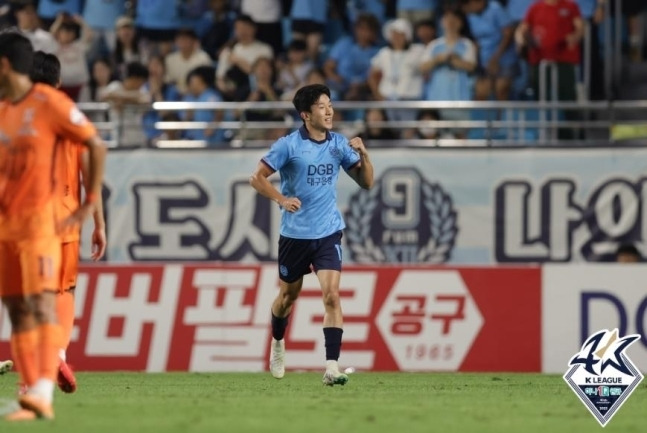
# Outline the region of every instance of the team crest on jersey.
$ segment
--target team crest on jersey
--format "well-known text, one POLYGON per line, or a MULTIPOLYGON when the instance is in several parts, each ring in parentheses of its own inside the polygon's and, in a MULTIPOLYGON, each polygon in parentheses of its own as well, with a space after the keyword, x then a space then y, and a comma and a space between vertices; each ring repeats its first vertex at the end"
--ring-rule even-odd
POLYGON ((643 376, 625 353, 630 345, 641 338, 637 333, 619 338, 617 328, 612 331, 602 330, 590 336, 584 343, 580 351, 569 362, 570 367, 563 378, 603 428, 643 380, 643 376))
POLYGON ((80 125, 84 124, 87 120, 85 115, 75 106, 74 105, 70 111, 70 122, 75 125, 80 125))
POLYGON ((362 190, 351 196, 348 209, 344 215, 347 226, 346 234, 351 257, 356 263, 443 263, 449 259, 459 229, 457 225, 457 214, 450 195, 438 184, 427 181, 416 168, 409 167, 387 169, 371 190, 362 190))
POLYGON ((336 143, 329 145, 329 151, 331 155, 335 158, 340 158, 342 157, 342 153, 337 144, 336 143))

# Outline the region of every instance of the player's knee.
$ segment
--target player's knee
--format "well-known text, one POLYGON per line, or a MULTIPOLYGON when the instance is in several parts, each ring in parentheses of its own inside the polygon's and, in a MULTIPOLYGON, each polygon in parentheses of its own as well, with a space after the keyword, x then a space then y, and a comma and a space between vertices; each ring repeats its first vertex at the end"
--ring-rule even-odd
POLYGON ((36 297, 34 301, 34 313, 37 323, 57 323, 56 298, 56 293, 45 293, 36 297))
POLYGON ((30 318, 32 310, 28 301, 23 298, 18 299, 5 299, 4 301, 11 324, 14 329, 20 329, 25 327, 26 323, 30 318))
POLYGON ((324 305, 327 310, 335 310, 340 308, 340 299, 338 290, 327 290, 324 294, 323 299, 324 305))

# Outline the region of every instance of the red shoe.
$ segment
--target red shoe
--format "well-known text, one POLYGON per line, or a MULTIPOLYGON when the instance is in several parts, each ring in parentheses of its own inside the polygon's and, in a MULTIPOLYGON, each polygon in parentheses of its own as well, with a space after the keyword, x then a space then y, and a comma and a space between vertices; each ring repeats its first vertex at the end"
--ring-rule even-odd
POLYGON ((73 393, 77 390, 76 380, 73 372, 70 366, 66 362, 61 360, 59 367, 58 375, 57 380, 59 389, 65 393, 73 393))

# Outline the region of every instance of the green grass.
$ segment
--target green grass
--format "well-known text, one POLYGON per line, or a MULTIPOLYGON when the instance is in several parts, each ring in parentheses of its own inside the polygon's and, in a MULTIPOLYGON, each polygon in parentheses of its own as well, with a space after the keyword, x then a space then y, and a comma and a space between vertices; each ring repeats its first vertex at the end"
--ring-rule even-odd
MULTIPOLYGON (((0 421, 0 432, 128 433, 162 432, 185 433, 195 432, 358 433, 370 432, 409 433, 419 432, 458 433, 562 433, 596 432, 602 429, 559 376, 519 374, 458 374, 354 373, 345 387, 323 387, 320 373, 288 373, 283 380, 275 380, 268 374, 161 374, 87 373, 78 375, 79 391, 72 395, 56 394, 56 421, 13 424, 0 421)), ((647 397, 647 386, 641 385, 606 427, 603 432, 646 433, 645 401, 647 397)), ((11 374, 0 378, 0 399, 13 397, 17 377, 11 374)))

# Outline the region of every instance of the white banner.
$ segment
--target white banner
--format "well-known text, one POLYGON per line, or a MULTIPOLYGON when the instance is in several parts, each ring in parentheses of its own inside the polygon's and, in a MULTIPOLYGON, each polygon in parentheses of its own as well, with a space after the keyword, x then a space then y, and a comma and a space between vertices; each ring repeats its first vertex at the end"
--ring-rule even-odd
POLYGON ((542 371, 548 373, 565 373, 570 360, 580 349, 583 342, 593 333, 600 330, 617 328, 621 336, 635 333, 641 335, 641 340, 632 345, 628 350, 628 354, 640 370, 647 371, 647 315, 647 266, 631 264, 627 265, 602 264, 600 265, 545 265, 542 270, 542 371))
MULTIPOLYGON (((619 243, 634 242, 642 249, 647 231, 647 189, 641 174, 647 172, 647 149, 468 149, 446 150, 424 149, 376 149, 371 151, 377 182, 371 191, 360 190, 345 174, 340 177, 338 199, 348 226, 344 238, 347 260, 356 263, 412 263, 416 262, 462 264, 531 263, 610 260, 619 243)), ((280 217, 279 208, 255 193, 247 181, 265 150, 190 151, 138 150, 111 152, 108 159, 106 187, 109 239, 108 260, 115 262, 177 260, 203 261, 208 260, 255 262, 275 259, 280 217)))

